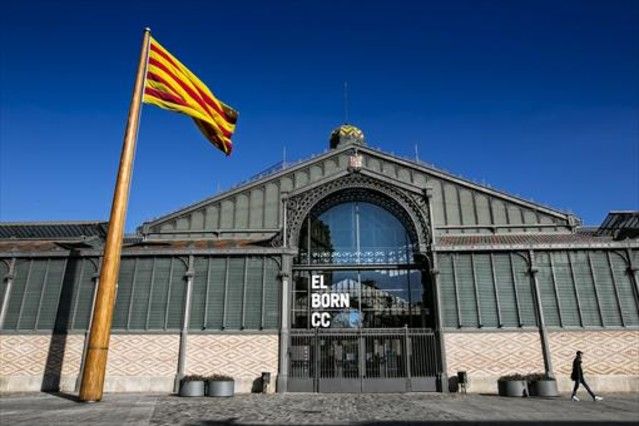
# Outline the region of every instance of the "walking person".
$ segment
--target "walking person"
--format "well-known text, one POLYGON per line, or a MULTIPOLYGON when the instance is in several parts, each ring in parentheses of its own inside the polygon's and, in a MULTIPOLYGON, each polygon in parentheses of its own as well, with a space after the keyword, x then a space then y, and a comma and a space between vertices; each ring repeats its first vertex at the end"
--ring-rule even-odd
POLYGON ((572 369, 571 378, 575 383, 571 399, 574 401, 580 401, 576 394, 580 384, 584 384, 583 385, 595 402, 603 400, 603 398, 594 394, 593 392, 585 381, 582 366, 582 356, 583 352, 577 350, 575 359, 573 361, 572 369))

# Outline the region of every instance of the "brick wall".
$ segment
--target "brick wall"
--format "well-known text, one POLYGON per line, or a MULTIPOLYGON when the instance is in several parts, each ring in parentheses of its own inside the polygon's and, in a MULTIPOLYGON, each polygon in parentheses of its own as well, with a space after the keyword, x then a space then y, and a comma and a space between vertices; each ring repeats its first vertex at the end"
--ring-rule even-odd
POLYGON ((273 391, 278 368, 279 337, 275 334, 243 335, 208 334, 206 335, 190 335, 188 341, 187 354, 187 373, 192 374, 210 375, 215 373, 229 375, 236 379, 236 392, 250 392, 256 379, 260 377, 262 372, 271 372, 271 384, 268 391, 273 391))
POLYGON ((471 377, 486 376, 498 376, 516 373, 526 374, 543 370, 543 360, 538 332, 474 332, 472 333, 448 333, 444 335, 448 370, 449 377, 455 375, 457 371, 466 370, 471 377))
MULTIPOLYGON (((0 392, 39 391, 44 385, 51 386, 59 382, 60 390, 74 392, 79 374, 85 335, 54 336, 53 343, 51 335, 0 335, 0 392)), ((126 392, 145 391, 172 392, 178 363, 179 335, 155 334, 113 334, 111 338, 105 382, 105 392, 126 392)), ((278 370, 278 355, 279 337, 275 334, 255 334, 237 335, 217 334, 195 335, 188 336, 187 355, 187 374, 209 375, 214 373, 232 375, 236 380, 236 392, 250 392, 254 381, 264 371, 271 372, 273 384, 278 370)), ((270 391, 275 389, 271 384, 270 391)))
POLYGON ((84 340, 84 334, 79 335, 58 335, 54 337, 50 335, 0 335, 0 391, 38 391, 42 389, 47 390, 59 380, 60 389, 71 392, 75 386, 75 382, 80 366, 84 340))
MULTIPOLYGON (((622 391, 639 391, 639 330, 603 331, 576 331, 552 331, 548 333, 552 360, 560 391, 567 392, 573 388, 570 379, 573 358, 577 349, 584 352, 584 367, 586 378, 594 389, 599 392, 622 391)), ((496 332, 446 333, 444 337, 449 377, 456 376, 457 371, 464 370, 468 372, 471 381, 469 391, 496 393, 496 382, 499 376, 516 373, 525 374, 544 371, 540 339, 537 330, 527 332, 496 332)))

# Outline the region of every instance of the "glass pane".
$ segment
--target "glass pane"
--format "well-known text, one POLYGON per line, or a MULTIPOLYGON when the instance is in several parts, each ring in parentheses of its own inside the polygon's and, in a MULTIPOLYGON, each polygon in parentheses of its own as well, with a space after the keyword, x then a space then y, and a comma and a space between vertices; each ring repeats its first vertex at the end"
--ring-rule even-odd
POLYGON ((306 310, 309 306, 309 299, 308 295, 309 283, 309 277, 307 273, 296 273, 294 278, 293 297, 293 306, 292 304, 294 310, 306 310))
MULTIPOLYGON (((330 328, 357 328, 361 326, 362 322, 362 314, 360 308, 359 278, 357 271, 334 271, 323 274, 324 280, 325 290, 319 290, 319 293, 329 293, 330 297, 326 296, 322 296, 320 308, 313 308, 313 302, 311 302, 311 307, 312 311, 330 312, 331 316, 330 328), (331 303, 332 307, 322 307, 327 301, 331 303)), ((312 293, 318 291, 311 289, 312 293)))
POLYGON ((363 326, 367 328, 378 327, 402 327, 407 324, 410 328, 423 326, 425 314, 423 308, 425 304, 423 288, 421 284, 421 275, 420 271, 395 270, 379 270, 375 271, 361 271, 362 308, 363 316, 363 326))
POLYGON ((361 271, 350 270, 319 273, 297 272, 294 278, 293 303, 291 319, 293 328, 345 328, 402 327, 406 324, 410 327, 425 327, 432 322, 430 316, 430 303, 423 289, 421 273, 417 271, 401 270, 387 270, 361 271))
POLYGON ((360 244, 361 251, 384 249, 396 251, 399 250, 398 255, 405 255, 400 249, 406 250, 410 241, 407 233, 403 226, 397 218, 381 207, 367 203, 359 203, 358 205, 360 244))
POLYGON ((348 202, 334 206, 319 214, 311 213, 310 228, 310 236, 308 231, 309 221, 305 222, 300 233, 300 240, 298 244, 300 251, 299 263, 322 264, 346 263, 357 264, 386 263, 410 263, 412 259, 412 244, 407 231, 399 219, 382 207, 366 202, 348 202), (309 253, 309 237, 311 249, 309 253))

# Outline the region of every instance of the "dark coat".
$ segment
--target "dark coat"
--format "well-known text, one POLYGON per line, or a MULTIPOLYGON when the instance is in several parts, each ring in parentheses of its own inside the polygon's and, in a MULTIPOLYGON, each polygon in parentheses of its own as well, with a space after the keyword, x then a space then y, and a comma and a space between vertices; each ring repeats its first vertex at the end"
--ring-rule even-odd
POLYGON ((571 377, 572 380, 576 381, 580 381, 583 377, 582 362, 580 357, 576 357, 573 361, 571 377))

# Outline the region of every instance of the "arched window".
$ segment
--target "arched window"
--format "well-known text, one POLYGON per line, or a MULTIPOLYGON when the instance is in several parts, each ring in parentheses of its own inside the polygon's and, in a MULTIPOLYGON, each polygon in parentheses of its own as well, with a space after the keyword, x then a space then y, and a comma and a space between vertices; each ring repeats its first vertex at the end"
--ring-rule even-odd
POLYGON ((349 201, 324 209, 313 210, 301 229, 299 242, 300 256, 297 263, 306 264, 411 264, 414 244, 404 224, 393 214, 384 207, 365 201, 349 201))
POLYGON ((407 214, 390 203, 386 206, 380 197, 371 197, 362 192, 349 192, 319 203, 310 213, 300 231, 298 244, 299 252, 295 265, 292 312, 292 328, 313 328, 318 326, 312 318, 321 316, 330 318, 319 327, 350 328, 425 327, 431 323, 429 301, 423 287, 421 271, 414 265, 415 235, 407 214), (339 298, 340 303, 323 303, 329 297, 339 298), (322 281, 322 286, 312 287, 313 279, 322 281))

